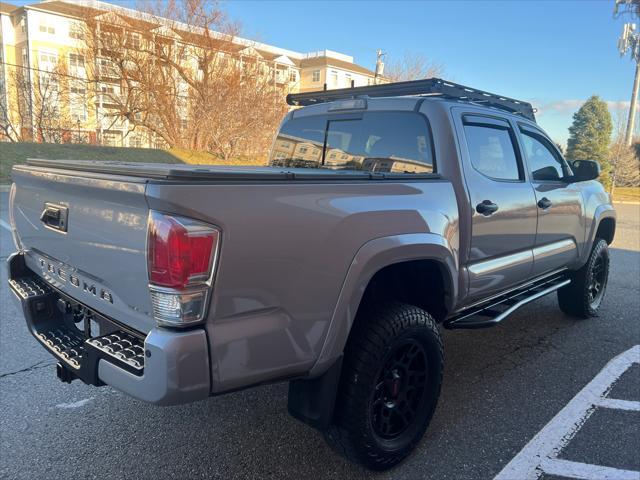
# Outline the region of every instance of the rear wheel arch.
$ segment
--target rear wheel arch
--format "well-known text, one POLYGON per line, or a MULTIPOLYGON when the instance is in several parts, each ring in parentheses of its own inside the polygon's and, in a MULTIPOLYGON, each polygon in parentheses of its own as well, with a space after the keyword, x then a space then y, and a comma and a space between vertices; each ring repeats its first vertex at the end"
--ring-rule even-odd
POLYGON ((601 219, 598 225, 595 236, 596 239, 601 238, 605 240, 609 246, 612 242, 615 234, 616 222, 615 218, 611 217, 606 217, 601 219))
MULTIPOLYGON (((358 306, 358 313, 369 304, 395 301, 418 307, 428 312, 439 322, 443 321, 450 307, 452 294, 452 280, 447 268, 442 262, 434 259, 416 259, 391 264, 379 269, 369 281, 358 306)), ((356 322, 358 316, 356 312, 356 322)))

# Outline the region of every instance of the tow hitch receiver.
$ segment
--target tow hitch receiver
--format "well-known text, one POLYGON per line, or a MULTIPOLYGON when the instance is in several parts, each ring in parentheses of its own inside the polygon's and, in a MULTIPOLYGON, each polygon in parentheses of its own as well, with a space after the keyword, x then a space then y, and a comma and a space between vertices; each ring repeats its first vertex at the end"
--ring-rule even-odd
POLYGON ((77 378, 71 371, 59 362, 56 366, 56 372, 57 378, 61 381, 65 383, 70 383, 77 378))

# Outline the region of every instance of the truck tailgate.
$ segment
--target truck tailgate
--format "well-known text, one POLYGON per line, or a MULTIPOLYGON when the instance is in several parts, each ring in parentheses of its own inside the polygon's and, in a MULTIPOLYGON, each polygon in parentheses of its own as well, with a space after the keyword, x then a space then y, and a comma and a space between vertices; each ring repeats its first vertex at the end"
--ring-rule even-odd
POLYGON ((17 166, 13 171, 14 188, 10 208, 14 224, 26 255, 27 265, 55 286, 80 302, 139 331, 148 332, 154 324, 152 318, 148 282, 146 248, 148 209, 145 197, 145 179, 121 176, 88 174, 70 171, 17 166))

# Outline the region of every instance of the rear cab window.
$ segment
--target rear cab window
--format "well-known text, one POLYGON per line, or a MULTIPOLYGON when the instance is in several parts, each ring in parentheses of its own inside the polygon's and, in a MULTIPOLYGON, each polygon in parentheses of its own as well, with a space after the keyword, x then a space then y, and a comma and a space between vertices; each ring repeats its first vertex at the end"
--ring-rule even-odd
POLYGON ((356 114, 322 115, 294 118, 287 121, 282 125, 271 151, 270 162, 272 166, 299 168, 317 168, 394 173, 433 173, 435 169, 432 140, 427 121, 423 115, 416 112, 365 112, 356 114))

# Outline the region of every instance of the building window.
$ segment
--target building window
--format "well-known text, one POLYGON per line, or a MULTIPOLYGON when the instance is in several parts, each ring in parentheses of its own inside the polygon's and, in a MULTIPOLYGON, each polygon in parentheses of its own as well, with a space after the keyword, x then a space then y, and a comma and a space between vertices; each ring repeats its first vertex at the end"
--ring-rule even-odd
POLYGON ((81 25, 77 23, 72 23, 70 26, 69 33, 69 37, 74 39, 81 40, 83 37, 83 33, 81 25))
POLYGON ((297 80, 297 72, 294 70, 290 70, 289 75, 289 81, 292 82, 296 82, 297 80))
POLYGON ((103 134, 103 145, 108 146, 116 147, 117 146, 121 146, 122 142, 122 139, 121 134, 118 133, 106 132, 104 133, 103 134))
POLYGON ((40 59, 41 64, 49 64, 56 65, 57 63, 57 56, 47 53, 43 53, 41 52, 39 56, 39 61, 40 59))
POLYGON ((138 33, 134 32, 131 32, 127 33, 126 43, 126 47, 133 49, 139 49, 141 44, 141 35, 138 33))
POLYGON ((320 81, 320 70, 313 70, 312 73, 312 82, 316 82, 316 83, 320 81))
POLYGON ((42 33, 55 34, 55 27, 48 25, 44 24, 40 24, 39 27, 39 31, 42 33))
POLYGON ((339 86, 338 85, 338 75, 337 71, 331 71, 330 76, 330 86, 335 87, 339 86))
POLYGON ((85 95, 86 93, 86 85, 84 82, 75 80, 70 82, 70 91, 72 94, 85 95))
POLYGON ((84 96, 78 96, 78 98, 72 99, 71 106, 70 110, 73 121, 79 122, 83 122, 87 120, 88 116, 87 108, 84 96))
POLYGON ((84 56, 82 55, 70 53, 69 56, 69 63, 71 67, 82 68, 84 68, 84 56))
POLYGON ((346 73, 345 76, 345 82, 347 87, 351 87, 352 80, 352 76, 350 73, 346 73))
POLYGON ((129 137, 129 147, 136 148, 143 148, 143 140, 140 135, 133 135, 129 137))
POLYGON ((46 74, 42 72, 54 72, 58 64, 58 60, 56 55, 45 52, 39 52, 38 59, 38 67, 41 71, 41 76, 46 74))

